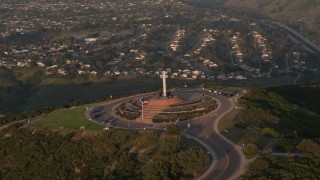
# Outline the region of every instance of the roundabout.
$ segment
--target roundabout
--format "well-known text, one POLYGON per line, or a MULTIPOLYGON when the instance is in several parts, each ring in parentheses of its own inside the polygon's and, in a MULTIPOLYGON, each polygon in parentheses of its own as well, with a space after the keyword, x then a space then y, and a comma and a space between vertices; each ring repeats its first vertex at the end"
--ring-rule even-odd
POLYGON ((203 94, 192 93, 185 91, 178 90, 171 92, 171 97, 163 97, 156 95, 150 95, 137 98, 130 99, 129 101, 122 103, 114 108, 114 113, 118 116, 129 121, 141 122, 146 124, 163 123, 171 123, 184 121, 193 119, 204 115, 212 111, 217 108, 217 101, 213 97, 203 94))
MULTIPOLYGON (((208 170, 200 177, 197 179, 235 179, 239 176, 243 167, 247 164, 246 160, 241 151, 241 147, 233 143, 220 134, 217 126, 221 118, 235 107, 233 97, 230 98, 204 90, 176 90, 183 93, 192 94, 196 94, 207 97, 207 96, 213 98, 217 103, 217 107, 212 111, 204 115, 183 121, 174 122, 180 126, 184 135, 191 137, 198 141, 206 147, 214 159, 208 170)), ((142 121, 136 120, 135 121, 122 118, 115 113, 115 108, 124 103, 128 102, 133 99, 140 99, 144 97, 149 97, 157 95, 157 93, 146 93, 122 98, 105 103, 100 104, 86 110, 85 114, 88 119, 94 122, 104 125, 109 128, 113 128, 133 130, 143 130, 147 129, 164 130, 167 123, 147 123, 142 121)))
POLYGON ((181 127, 182 134, 197 141, 205 147, 211 155, 213 160, 210 166, 204 174, 197 178, 201 180, 206 179, 210 180, 217 179, 225 180, 228 179, 236 179, 243 173, 243 169, 248 163, 242 152, 241 147, 233 143, 229 140, 222 136, 218 129, 218 124, 222 117, 231 111, 235 106, 234 97, 227 97, 211 91, 194 89, 195 90, 177 90, 167 93, 165 81, 165 72, 163 72, 163 91, 159 93, 154 92, 136 95, 122 98, 105 103, 100 104, 86 110, 85 114, 88 119, 94 122, 105 125, 108 128, 114 128, 132 130, 144 130, 148 129, 161 130, 165 130, 166 125, 173 123, 181 127))

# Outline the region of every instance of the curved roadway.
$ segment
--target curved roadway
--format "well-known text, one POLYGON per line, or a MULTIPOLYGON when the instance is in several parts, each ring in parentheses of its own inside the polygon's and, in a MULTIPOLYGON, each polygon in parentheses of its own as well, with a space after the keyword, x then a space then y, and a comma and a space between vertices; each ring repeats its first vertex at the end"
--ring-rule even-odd
MULTIPOLYGON (((224 180, 237 178, 240 174, 242 165, 245 159, 241 151, 241 147, 234 144, 223 136, 220 133, 218 129, 218 123, 220 119, 234 108, 234 98, 226 98, 226 97, 200 90, 192 90, 191 93, 200 93, 212 96, 218 101, 218 108, 204 116, 192 120, 180 122, 179 125, 182 127, 184 135, 189 135, 202 143, 212 155, 214 159, 208 170, 200 177, 197 179, 209 179, 207 180, 219 179, 224 180), (188 128, 188 123, 190 123, 190 128, 188 128)), ((134 130, 147 128, 150 129, 163 129, 166 124, 149 124, 133 121, 124 120, 113 113, 112 109, 118 105, 134 98, 138 98, 155 93, 147 93, 118 99, 107 103, 101 104, 87 110, 85 114, 88 119, 90 119, 90 111, 104 111, 104 114, 100 117, 92 121, 105 125, 103 122, 110 120, 116 122, 111 127, 117 128, 134 130)))

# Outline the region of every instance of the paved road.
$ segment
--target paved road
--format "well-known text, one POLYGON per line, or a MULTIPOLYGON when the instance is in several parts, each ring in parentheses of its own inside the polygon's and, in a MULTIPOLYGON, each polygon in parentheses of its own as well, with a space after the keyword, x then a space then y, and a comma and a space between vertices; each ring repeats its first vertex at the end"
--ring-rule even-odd
MULTIPOLYGON (((219 133, 218 128, 218 122, 223 116, 234 108, 234 102, 232 98, 228 99, 222 96, 205 91, 197 90, 193 90, 189 93, 200 93, 212 96, 217 100, 218 104, 217 109, 202 117, 187 121, 180 122, 179 124, 183 129, 183 134, 193 137, 202 142, 212 155, 215 158, 210 167, 199 179, 206 179, 210 180, 215 179, 219 179, 223 180, 230 179, 234 179, 239 176, 239 173, 245 159, 241 152, 241 148, 231 142, 219 133), (192 126, 188 129, 188 123, 192 126)), ((107 120, 111 120, 115 121, 115 128, 129 129, 133 130, 146 128, 155 129, 163 129, 166 124, 148 124, 139 122, 124 120, 114 114, 111 110, 117 105, 134 98, 140 98, 151 94, 152 93, 132 96, 116 100, 105 104, 101 104, 87 110, 86 113, 86 117, 90 119, 90 111, 104 111, 105 114, 94 122, 101 123, 107 120)))
POLYGON ((220 133, 218 129, 218 123, 220 119, 234 108, 234 103, 233 99, 228 99, 222 96, 216 95, 212 95, 219 103, 219 107, 213 112, 193 122, 190 128, 186 130, 187 134, 190 134, 200 139, 215 151, 216 158, 218 158, 214 168, 204 174, 198 179, 219 179, 223 180, 228 179, 234 179, 238 177, 241 169, 242 162, 245 162, 245 158, 241 152, 241 148, 231 142, 223 136, 220 133))

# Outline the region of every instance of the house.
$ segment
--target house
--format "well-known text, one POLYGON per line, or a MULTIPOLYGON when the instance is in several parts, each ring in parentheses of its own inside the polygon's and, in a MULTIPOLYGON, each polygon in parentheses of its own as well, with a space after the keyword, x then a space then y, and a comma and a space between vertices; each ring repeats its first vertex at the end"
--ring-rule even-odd
POLYGON ((90 68, 92 66, 89 64, 82 64, 81 68, 90 68))
POLYGON ((36 64, 41 67, 45 67, 45 64, 40 61, 37 61, 36 64))
POLYGON ((192 74, 197 76, 200 75, 201 71, 197 70, 194 70, 193 72, 192 70, 192 74))
POLYGON ((66 75, 66 70, 62 68, 59 68, 58 70, 58 74, 62 75, 66 75))
POLYGON ((97 41, 97 38, 84 38, 85 43, 92 43, 97 41))
POLYGON ((97 72, 95 71, 91 71, 90 74, 94 76, 98 75, 97 74, 97 72))
POLYGON ((81 75, 81 74, 85 74, 85 71, 81 70, 78 70, 78 74, 81 75))
POLYGON ((51 69, 58 68, 58 65, 54 65, 47 67, 46 70, 51 69))
POLYGON ((18 61, 17 64, 18 67, 22 67, 27 66, 29 65, 25 62, 18 61))
POLYGON ((241 75, 239 75, 235 77, 235 79, 242 80, 247 79, 247 78, 241 75))
POLYGON ((192 75, 192 77, 190 77, 194 80, 197 79, 197 75, 192 75))
POLYGON ((178 77, 179 74, 176 72, 172 73, 172 76, 170 77, 178 77))
POLYGON ((185 78, 187 78, 189 76, 185 73, 184 73, 180 75, 180 77, 185 78))

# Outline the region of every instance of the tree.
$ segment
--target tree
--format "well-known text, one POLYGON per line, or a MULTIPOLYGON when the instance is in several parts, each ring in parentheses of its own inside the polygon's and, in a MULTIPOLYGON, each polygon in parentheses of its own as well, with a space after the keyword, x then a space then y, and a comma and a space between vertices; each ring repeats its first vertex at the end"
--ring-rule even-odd
POLYGON ((294 146, 291 144, 290 143, 288 140, 289 139, 282 138, 278 140, 276 144, 276 148, 281 151, 288 152, 290 152, 294 150, 294 146))
POLYGON ((169 180, 170 178, 168 174, 169 174, 169 169, 168 165, 162 162, 158 161, 149 161, 149 162, 145 164, 146 165, 142 168, 143 174, 143 179, 148 180, 169 180))
POLYGON ((203 149, 194 147, 186 151, 178 153, 177 158, 177 162, 179 165, 179 166, 183 167, 184 171, 187 172, 193 173, 197 173, 206 168, 210 165, 210 157, 203 149))
POLYGON ((269 166, 269 165, 268 161, 266 161, 261 159, 257 159, 251 164, 250 165, 250 170, 255 171, 262 171, 266 170, 269 166))
POLYGON ((306 152, 312 153, 315 157, 316 156, 320 157, 320 145, 311 140, 304 139, 297 147, 297 149, 302 150, 306 152))
POLYGON ((147 146, 158 143, 158 138, 156 133, 154 132, 146 132, 148 133, 141 134, 138 140, 138 144, 142 147, 147 146))
POLYGON ((181 129, 180 126, 174 124, 170 124, 166 126, 166 134, 171 135, 178 135, 181 129))
POLYGON ((97 60, 95 64, 98 69, 104 69, 104 62, 101 60, 97 60))
POLYGON ((262 130, 262 134, 266 136, 268 136, 276 138, 280 136, 279 132, 278 132, 271 128, 263 128, 262 130))
POLYGON ((164 139, 161 143, 160 149, 162 153, 167 155, 171 154, 176 153, 182 148, 183 144, 181 137, 168 137, 164 139))
POLYGON ((256 145, 252 143, 250 143, 246 145, 243 150, 244 154, 248 157, 249 157, 249 158, 254 156, 258 154, 259 153, 258 149, 256 145))

